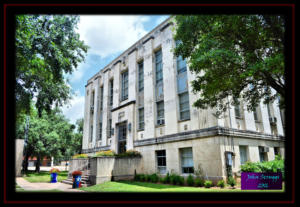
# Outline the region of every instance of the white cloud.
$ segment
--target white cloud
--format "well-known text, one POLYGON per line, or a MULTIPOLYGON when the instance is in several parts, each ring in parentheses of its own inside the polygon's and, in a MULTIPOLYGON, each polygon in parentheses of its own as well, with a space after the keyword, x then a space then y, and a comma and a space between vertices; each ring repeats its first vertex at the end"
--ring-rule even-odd
POLYGON ((85 41, 86 44, 90 46, 89 52, 95 54, 99 55, 103 58, 121 51, 123 51, 129 47, 133 44, 139 39, 147 33, 142 23, 149 21, 151 19, 147 16, 129 15, 122 15, 124 16, 116 15, 80 15, 80 22, 78 25, 78 31, 80 34, 80 38, 85 41))
POLYGON ((79 93, 80 95, 79 91, 76 91, 75 93, 76 95, 72 98, 74 99, 70 100, 70 104, 62 107, 63 114, 69 119, 71 123, 75 124, 77 119, 82 118, 83 118, 84 114, 84 96, 80 96, 79 93))

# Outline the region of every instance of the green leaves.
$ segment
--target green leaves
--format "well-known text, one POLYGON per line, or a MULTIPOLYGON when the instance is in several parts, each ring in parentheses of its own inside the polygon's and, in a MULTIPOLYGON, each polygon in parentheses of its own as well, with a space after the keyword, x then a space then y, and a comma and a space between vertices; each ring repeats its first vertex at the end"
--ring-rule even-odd
POLYGON ((63 74, 69 74, 73 72, 73 68, 76 68, 80 62, 84 61, 85 53, 87 53, 88 46, 83 43, 79 38, 79 34, 75 33, 75 28, 79 20, 79 16, 47 15, 17 15, 16 18, 16 82, 17 86, 15 91, 17 106, 17 114, 24 109, 29 110, 29 103, 33 96, 37 98, 36 106, 41 117, 42 110, 46 110, 49 112, 53 104, 61 105, 69 99, 71 92, 66 83, 63 74))
POLYGON ((221 112, 225 110, 229 103, 226 100, 227 96, 240 96, 245 97, 245 102, 248 109, 252 110, 254 105, 262 98, 267 97, 263 89, 266 86, 274 89, 278 94, 268 94, 268 101, 273 100, 279 94, 284 98, 285 93, 283 44, 284 30, 284 20, 282 16, 258 15, 180 15, 175 16, 176 26, 175 40, 180 42, 173 51, 176 56, 180 55, 188 59, 189 69, 199 75, 192 83, 193 91, 201 95, 198 100, 193 105, 203 109, 210 107, 216 107, 221 112), (248 90, 251 83, 254 89, 248 90))

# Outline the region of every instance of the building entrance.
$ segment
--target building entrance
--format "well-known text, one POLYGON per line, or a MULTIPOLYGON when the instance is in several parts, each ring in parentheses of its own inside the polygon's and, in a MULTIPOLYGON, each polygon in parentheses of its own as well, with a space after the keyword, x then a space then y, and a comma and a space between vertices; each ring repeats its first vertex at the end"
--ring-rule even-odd
POLYGON ((126 123, 121 123, 123 124, 119 124, 118 129, 118 152, 119 154, 125 152, 126 152, 126 144, 127 128, 126 123))

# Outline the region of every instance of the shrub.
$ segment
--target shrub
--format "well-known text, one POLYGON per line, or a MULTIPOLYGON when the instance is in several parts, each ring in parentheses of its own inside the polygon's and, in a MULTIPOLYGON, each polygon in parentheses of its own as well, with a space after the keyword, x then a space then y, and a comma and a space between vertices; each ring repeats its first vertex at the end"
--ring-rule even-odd
POLYGON ((86 154, 77 154, 72 157, 72 158, 76 159, 81 158, 88 158, 88 155, 86 154))
POLYGON ((219 182, 218 180, 217 186, 221 188, 224 188, 225 187, 225 183, 224 180, 220 180, 219 182))
POLYGON ((194 177, 191 175, 189 175, 187 179, 187 184, 190 186, 194 186, 195 182, 194 181, 194 177))
POLYGON ((141 157, 141 156, 140 152, 133 150, 129 150, 125 152, 117 155, 117 156, 122 157, 141 157))
POLYGON ((164 178, 164 182, 165 184, 169 184, 170 182, 170 176, 169 171, 164 178))
POLYGON ((160 183, 165 183, 165 177, 160 177, 159 180, 160 183))
POLYGON ((143 174, 140 174, 139 177, 139 181, 141 181, 141 182, 145 181, 145 177, 147 177, 143 174))
POLYGON ((143 174, 135 174, 134 179, 136 181, 141 181, 141 175, 143 174))
POLYGON ((283 180, 284 180, 285 176, 284 169, 284 161, 281 157, 281 156, 276 155, 275 160, 264 162, 254 162, 256 163, 250 162, 246 162, 245 164, 241 165, 241 172, 255 172, 259 173, 261 172, 265 173, 270 172, 276 173, 277 172, 281 172, 283 180))
POLYGON ((195 185, 198 187, 203 187, 204 185, 204 180, 200 178, 196 178, 195 181, 195 185))
POLYGON ((151 175, 149 175, 145 174, 144 177, 144 181, 148 182, 151 181, 151 175))
POLYGON ((227 185, 228 184, 232 187, 234 187, 236 184, 236 182, 234 178, 233 177, 229 177, 227 181, 227 185))
POLYGON ((207 179, 204 183, 205 188, 209 188, 213 186, 213 185, 212 181, 208 180, 207 179))
POLYGON ((109 157, 116 156, 116 153, 114 151, 110 150, 105 150, 107 151, 102 151, 96 152, 95 156, 93 157, 109 157))
POLYGON ((184 181, 185 181, 183 176, 178 176, 176 180, 176 184, 179 185, 184 185, 184 181))
POLYGON ((175 174, 171 174, 170 177, 170 184, 171 184, 175 185, 176 183, 177 175, 175 174))
POLYGON ((157 183, 159 179, 158 175, 155 173, 150 176, 150 181, 153 183, 157 183))

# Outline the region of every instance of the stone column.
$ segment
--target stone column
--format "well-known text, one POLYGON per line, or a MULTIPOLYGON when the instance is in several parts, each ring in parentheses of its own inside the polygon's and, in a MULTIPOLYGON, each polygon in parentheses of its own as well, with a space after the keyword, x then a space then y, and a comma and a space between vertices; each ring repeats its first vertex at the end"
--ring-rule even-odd
POLYGON ((144 46, 144 115, 145 127, 144 134, 144 138, 153 138, 155 135, 155 109, 154 84, 154 79, 155 73, 154 75, 153 56, 153 40, 151 39, 142 45, 144 46))
POLYGON ((264 133, 269 134, 271 134, 271 129, 270 125, 268 112, 267 107, 263 102, 263 100, 261 100, 260 104, 261 110, 262 120, 264 131, 264 133))

